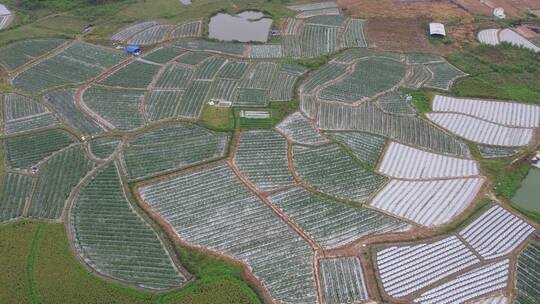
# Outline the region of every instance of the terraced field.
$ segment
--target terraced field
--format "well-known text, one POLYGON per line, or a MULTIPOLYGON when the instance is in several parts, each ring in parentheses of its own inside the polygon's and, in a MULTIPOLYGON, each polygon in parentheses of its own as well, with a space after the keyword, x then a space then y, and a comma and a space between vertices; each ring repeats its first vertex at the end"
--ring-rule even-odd
POLYGON ((54 116, 46 107, 27 97, 11 93, 3 95, 0 95, 0 100, 3 100, 3 124, 5 134, 13 134, 50 127, 58 124, 58 120, 54 116))
POLYGON ((322 280, 325 303, 331 304, 344 303, 352 303, 368 299, 368 294, 365 285, 362 267, 358 258, 350 258, 333 258, 319 260, 319 264, 322 280))
POLYGON ((1 177, 2 182, 0 196, 0 214, 0 223, 3 223, 17 219, 23 216, 23 212, 26 204, 30 197, 32 189, 32 178, 31 176, 12 173, 8 173, 1 177))

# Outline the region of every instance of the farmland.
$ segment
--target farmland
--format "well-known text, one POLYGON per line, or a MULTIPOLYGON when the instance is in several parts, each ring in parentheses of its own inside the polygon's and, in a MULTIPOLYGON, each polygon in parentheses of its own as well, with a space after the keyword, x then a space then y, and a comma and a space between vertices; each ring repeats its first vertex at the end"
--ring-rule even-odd
MULTIPOLYGON (((521 209, 510 201, 528 172, 539 143, 538 54, 508 44, 496 45, 501 38, 520 44, 516 35, 537 35, 524 30, 538 21, 531 16, 495 21, 492 17, 472 15, 469 0, 458 0, 460 4, 393 0, 367 1, 196 0, 189 5, 177 0, 124 0, 89 4, 86 0, 4 1, 16 16, 0 34, 0 257, 2 265, 0 303, 79 303, 308 304, 397 303, 521 304, 538 303, 538 214, 521 209), (210 40, 209 20, 214 14, 249 15, 253 9, 273 22, 265 43, 210 40), (431 21, 445 23, 447 38, 428 37, 424 30, 431 21), (478 37, 494 44, 477 46, 470 38, 478 37), (513 28, 499 31, 476 32, 494 27, 513 28), (128 45, 143 46, 135 54, 128 45)), ((496 0, 494 5, 506 5, 508 0, 496 0)), ((508 5, 508 16, 518 16, 508 5)))

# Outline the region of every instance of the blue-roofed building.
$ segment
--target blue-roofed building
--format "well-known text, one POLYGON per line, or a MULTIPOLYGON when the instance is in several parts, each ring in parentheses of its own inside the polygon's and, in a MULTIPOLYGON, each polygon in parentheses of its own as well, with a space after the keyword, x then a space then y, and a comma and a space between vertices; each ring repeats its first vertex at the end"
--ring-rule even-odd
POLYGON ((132 54, 137 54, 141 52, 142 50, 143 49, 139 46, 130 45, 130 46, 125 47, 124 49, 127 53, 132 54))

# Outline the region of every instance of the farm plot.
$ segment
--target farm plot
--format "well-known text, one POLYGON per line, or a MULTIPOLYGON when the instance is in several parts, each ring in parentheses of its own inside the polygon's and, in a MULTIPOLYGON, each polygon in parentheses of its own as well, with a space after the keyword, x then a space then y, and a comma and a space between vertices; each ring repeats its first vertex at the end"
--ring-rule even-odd
POLYGON ((347 21, 345 30, 340 37, 340 49, 349 48, 354 48, 367 47, 367 41, 365 37, 363 28, 364 26, 364 20, 353 18, 351 18, 347 21))
POLYGON ((412 103, 407 101, 405 96, 401 95, 398 91, 391 91, 378 97, 376 101, 378 105, 384 112, 393 114, 404 115, 415 115, 416 111, 412 105, 412 103))
POLYGON ((83 93, 83 101, 85 105, 108 122, 115 129, 125 131, 131 130, 140 127, 144 125, 144 119, 142 114, 139 109, 145 91, 128 89, 105 88, 96 86, 90 88, 83 93))
POLYGON ((299 37, 300 36, 285 35, 281 37, 282 41, 282 53, 284 57, 291 58, 303 58, 301 41, 299 37))
POLYGON ((4 66, 9 70, 13 70, 18 68, 27 63, 40 57, 64 44, 68 40, 58 39, 32 39, 13 43, 1 48, 0 49, 0 64, 4 66))
POLYGON ((514 250, 534 232, 534 227, 519 218, 500 206, 494 206, 484 213, 477 219, 459 233, 483 258, 488 259, 499 257, 510 253, 514 250))
POLYGON ((174 89, 178 90, 187 88, 194 73, 194 69, 190 67, 175 63, 171 63, 173 64, 168 65, 158 79, 155 84, 155 88, 162 89, 174 89))
POLYGON ((299 112, 295 112, 284 119, 281 123, 276 126, 276 129, 282 133, 291 141, 301 144, 309 145, 322 144, 329 141, 318 131, 314 127, 311 122, 306 118, 299 112))
POLYGON ((178 62, 188 65, 190 65, 195 66, 212 56, 211 54, 202 52, 187 52, 175 60, 178 62))
POLYGON ((327 258, 319 260, 319 266, 325 303, 330 304, 355 303, 366 300, 369 298, 365 284, 364 276, 360 260, 356 257, 342 257, 340 258, 327 258))
POLYGON ((87 264, 100 274, 145 288, 156 289, 167 289, 181 286, 187 279, 179 272, 153 230, 133 211, 125 196, 124 190, 114 163, 98 172, 91 181, 82 187, 75 199, 70 211, 70 227, 77 252, 87 264))
POLYGON ((425 53, 416 53, 412 54, 408 54, 407 57, 407 64, 413 65, 422 64, 426 64, 441 63, 446 62, 444 58, 438 55, 425 53))
MULTIPOLYGON (((389 295, 396 298, 403 297, 428 286, 446 277, 458 272, 481 261, 455 236, 450 236, 443 239, 430 243, 424 243, 409 245, 393 246, 380 250, 376 254, 377 270, 385 292, 389 295)), ((449 302, 433 302, 436 303, 451 303, 449 302)), ((452 302, 455 303, 464 303, 462 302, 452 302)))
POLYGON ((316 71, 312 74, 304 81, 300 87, 300 93, 310 94, 314 93, 317 88, 325 83, 335 79, 342 75, 346 73, 347 65, 339 63, 333 63, 333 62, 324 66, 316 71))
POLYGON ((396 86, 404 78, 405 74, 406 66, 401 63, 386 59, 378 58, 371 58, 358 62, 354 64, 352 72, 334 83, 324 88, 320 92, 319 97, 324 100, 335 101, 347 103, 353 103, 367 97, 373 96, 379 93, 384 92, 396 86))
POLYGON ((13 86, 18 89, 35 93, 57 86, 76 83, 81 83, 99 75, 107 69, 125 59, 124 55, 111 49, 78 41, 72 44, 57 55, 46 59, 34 65, 17 75, 12 81, 13 86))
POLYGON ((426 121, 418 117, 390 115, 384 113, 370 102, 364 103, 358 106, 353 106, 324 103, 320 104, 318 113, 317 113, 319 128, 324 130, 347 131, 362 131, 372 133, 391 138, 397 141, 427 149, 437 153, 458 156, 463 156, 468 157, 470 153, 466 144, 454 137, 433 126, 426 121))
POLYGON ((510 29, 504 29, 499 32, 499 37, 500 41, 510 43, 510 44, 529 49, 530 50, 536 52, 540 52, 540 47, 537 46, 519 34, 514 31, 510 29))
POLYGON ((275 74, 278 67, 277 64, 270 62, 257 62, 252 64, 251 64, 240 83, 239 87, 243 88, 258 89, 266 89, 270 88, 273 79, 275 74))
POLYGON ((497 101, 456 98, 438 95, 433 98, 432 106, 433 112, 451 112, 465 114, 477 117, 491 122, 509 126, 528 128, 535 128, 540 127, 540 106, 497 101))
POLYGON ((7 173, 0 177, 1 182, 0 201, 0 223, 5 223, 16 219, 23 216, 24 207, 32 192, 32 178, 31 176, 12 173, 7 173))
POLYGON ((0 95, 0 99, 1 101, 3 96, 3 112, 4 130, 5 134, 13 134, 33 130, 49 127, 58 124, 57 120, 51 112, 44 106, 29 98, 17 94, 9 93, 10 94, 0 95))
POLYGON ((342 53, 337 56, 331 61, 332 63, 351 64, 355 61, 362 59, 371 57, 387 59, 402 62, 402 55, 398 53, 389 52, 381 51, 376 51, 368 49, 355 49, 351 50, 348 50, 342 53))
POLYGON ((265 107, 268 103, 268 91, 265 89, 240 88, 239 88, 235 92, 233 100, 233 105, 237 106, 256 107, 265 107))
POLYGON ((213 132, 193 124, 171 124, 148 131, 139 135, 128 141, 124 147, 123 156, 123 160, 126 166, 127 174, 130 179, 137 179, 187 167, 204 162, 225 156, 228 139, 228 135, 213 132))
POLYGON ((521 148, 507 147, 501 147, 482 145, 478 145, 478 147, 480 154, 482 158, 500 158, 509 157, 519 153, 520 149, 521 148))
POLYGON ((245 48, 244 44, 237 43, 217 42, 201 40, 182 40, 176 42, 175 45, 184 49, 199 51, 204 51, 222 54, 238 57, 244 57, 245 48))
POLYGON ((282 31, 282 35, 293 35, 297 34, 302 24, 302 22, 298 21, 300 20, 293 17, 289 17, 285 19, 284 25, 282 31))
POLYGON ((281 135, 275 132, 266 130, 250 131, 242 132, 235 156, 234 161, 244 176, 260 191, 270 191, 285 186, 292 185, 294 181, 288 167, 287 148, 287 142, 281 135))
POLYGON ((422 181, 410 181, 392 180, 372 199, 371 206, 379 209, 399 217, 408 219, 424 226, 433 227, 449 223, 454 217, 462 213, 474 200, 477 197, 484 182, 483 178, 468 178, 466 179, 457 179, 422 181))
POLYGON ((509 302, 507 297, 503 295, 504 296, 499 296, 486 298, 481 300, 476 301, 472 304, 508 304, 509 302))
POLYGON ((302 55, 306 57, 317 57, 336 52, 338 49, 338 41, 339 27, 334 27, 306 24, 302 27, 300 36, 302 55))
POLYGON ((325 8, 323 9, 309 10, 300 12, 296 17, 300 19, 304 19, 309 18, 316 16, 327 15, 337 15, 341 14, 339 8, 325 8))
POLYGON ((450 281, 423 293, 413 301, 417 303, 426 304, 455 303, 463 303, 486 295, 493 292, 507 288, 508 284, 509 268, 510 260, 505 260, 498 262, 490 263, 467 272, 450 281))
POLYGON ((322 247, 325 249, 331 249, 338 248, 366 236, 381 234, 392 232, 401 232, 409 230, 411 226, 405 222, 370 209, 361 207, 354 207, 336 202, 305 190, 299 187, 297 187, 284 192, 280 192, 269 197, 270 202, 285 214, 322 247))
POLYGON ((483 30, 479 31, 478 35, 478 39, 480 43, 484 44, 493 45, 497 45, 500 43, 498 34, 500 30, 498 29, 485 29, 487 30, 483 30))
POLYGON ((198 118, 201 112, 205 102, 211 86, 211 82, 207 81, 192 81, 184 93, 183 97, 176 114, 177 116, 189 118, 198 118))
POLYGON ((318 106, 317 98, 313 95, 305 94, 300 94, 300 110, 308 116, 309 118, 314 119, 318 110, 317 106, 318 106))
POLYGON ((171 46, 164 46, 166 47, 161 47, 142 57, 144 60, 153 62, 159 64, 164 64, 170 61, 184 53, 184 51, 178 48, 171 46))
POLYGON ((218 72, 223 66, 227 61, 224 57, 211 57, 206 60, 199 65, 195 73, 194 78, 196 80, 212 80, 218 72))
POLYGON ((433 153, 414 148, 401 144, 395 142, 391 142, 386 152, 378 169, 382 174, 395 178, 412 179, 424 179, 445 178, 474 176, 479 174, 479 170, 476 161, 469 159, 462 159, 433 153))
POLYGON ((170 39, 177 39, 195 37, 200 37, 202 36, 202 32, 203 24, 202 20, 198 20, 196 21, 188 22, 177 26, 171 31, 170 35, 170 39))
POLYGON ((132 24, 120 30, 112 35, 112 40, 121 41, 123 41, 122 42, 127 40, 136 34, 154 26, 159 25, 159 21, 143 21, 145 22, 141 22, 133 24, 132 24))
POLYGON ((339 143, 344 146, 359 160, 373 168, 376 165, 385 145, 386 139, 383 137, 362 132, 327 132, 326 134, 330 136, 339 143))
POLYGON ((160 65, 147 63, 142 61, 134 61, 118 70, 100 82, 100 83, 105 85, 117 87, 132 88, 146 88, 150 83, 161 67, 160 65))
POLYGON ((317 10, 329 8, 338 8, 338 5, 333 1, 326 1, 328 2, 310 3, 286 6, 291 10, 300 12, 304 11, 317 10))
POLYGON ((205 248, 230 256, 247 264, 275 300, 285 303, 315 303, 317 299, 313 267, 313 252, 307 243, 295 233, 270 209, 242 184, 229 167, 221 165, 205 170, 186 174, 154 184, 139 188, 139 193, 144 200, 155 212, 163 217, 176 231, 179 237, 193 245, 205 248))
POLYGON ((329 195, 342 199, 361 202, 364 201, 384 183, 385 178, 361 167, 343 150, 335 144, 313 148, 293 145, 293 158, 298 176, 304 181, 316 189, 329 195))
POLYGON ((132 36, 127 42, 128 44, 135 45, 150 45, 158 43, 164 41, 168 39, 168 33, 175 27, 171 25, 157 25, 152 27, 151 27, 140 32, 132 36))
POLYGON ((68 197, 73 189, 79 182, 93 167, 92 162, 87 159, 83 146, 76 145, 56 153, 42 163, 39 167, 37 180, 28 213, 28 217, 40 219, 59 219, 62 215, 68 197))
POLYGON ((280 44, 264 44, 262 45, 250 45, 249 48, 249 52, 248 57, 251 58, 257 59, 264 58, 279 58, 283 57, 282 50, 282 45, 280 44))
POLYGON ((445 61, 446 62, 441 63, 437 63, 431 64, 426 65, 427 69, 432 73, 432 78, 423 85, 426 87, 448 91, 456 79, 467 76, 466 74, 456 68, 445 61))
POLYGON ((99 138, 91 140, 89 143, 90 152, 97 158, 102 159, 108 159, 117 148, 121 141, 119 138, 103 137, 105 138, 99 138))
POLYGON ((74 142, 74 141, 70 134, 62 130, 56 129, 22 135, 15 137, 11 137, 3 139, 6 163, 10 168, 16 169, 29 170, 31 166, 36 164, 45 158, 51 155, 55 152, 67 147, 74 142))
POLYGON ((414 89, 418 89, 422 87, 428 81, 432 78, 432 75, 425 65, 418 64, 410 66, 410 71, 407 78, 403 84, 404 87, 414 89))
POLYGON ((219 72, 217 76, 217 77, 235 80, 240 80, 245 73, 249 66, 249 62, 245 61, 228 61, 224 66, 219 72))
POLYGON ((87 116, 75 105, 75 89, 62 89, 51 92, 44 97, 44 99, 60 116, 65 123, 78 130, 85 135, 93 135, 98 134, 104 131, 102 127, 87 116))
POLYGON ((431 112, 426 115, 426 117, 441 127, 455 134, 468 140, 476 142, 481 144, 511 147, 514 146, 523 146, 528 144, 534 137, 534 129, 521 128, 515 127, 508 127, 469 116, 464 114, 431 112))
POLYGON ((304 24, 311 25, 318 25, 332 27, 341 27, 341 26, 345 20, 346 19, 342 16, 338 15, 318 15, 306 19, 305 21, 304 19, 304 24))
POLYGON ((145 109, 148 114, 148 119, 151 121, 157 121, 162 119, 171 118, 175 116, 176 110, 182 99, 184 91, 180 90, 154 90, 148 95, 145 105, 145 109))
POLYGON ((518 300, 516 304, 536 303, 540 298, 540 248, 537 244, 531 243, 519 254, 518 258, 516 276, 516 288, 518 292, 518 297, 524 300, 518 300))
POLYGON ((299 69, 293 65, 289 65, 285 64, 280 69, 271 85, 270 90, 270 101, 288 101, 293 99, 294 89, 298 76, 303 75, 304 71, 299 69))
POLYGON ((223 79, 219 78, 214 81, 212 85, 212 91, 211 95, 210 100, 216 102, 224 101, 233 102, 234 93, 237 85, 237 80, 227 79, 223 79))

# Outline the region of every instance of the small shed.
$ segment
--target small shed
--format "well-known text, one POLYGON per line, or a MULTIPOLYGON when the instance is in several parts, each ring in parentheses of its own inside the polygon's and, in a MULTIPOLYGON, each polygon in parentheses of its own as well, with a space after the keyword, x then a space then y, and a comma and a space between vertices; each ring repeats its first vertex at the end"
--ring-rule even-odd
POLYGON ((430 23, 429 26, 429 30, 430 36, 435 37, 446 37, 446 33, 444 24, 440 23, 430 23))
POLYGON ((139 54, 142 50, 143 49, 139 46, 131 45, 124 48, 124 51, 130 54, 135 54, 135 55, 139 54))

